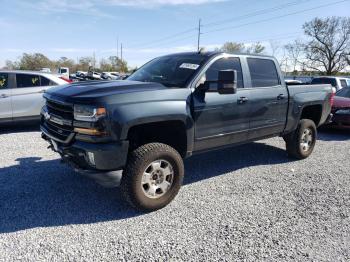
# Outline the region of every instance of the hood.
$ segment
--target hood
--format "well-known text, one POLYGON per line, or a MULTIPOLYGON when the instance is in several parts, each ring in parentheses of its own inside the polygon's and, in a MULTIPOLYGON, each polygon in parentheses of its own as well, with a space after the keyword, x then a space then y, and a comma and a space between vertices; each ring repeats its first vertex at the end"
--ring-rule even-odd
POLYGON ((119 94, 126 93, 139 92, 155 90, 166 89, 168 88, 158 83, 139 82, 133 81, 122 80, 120 81, 99 81, 79 82, 67 85, 50 88, 47 92, 48 95, 58 96, 62 97, 83 98, 95 98, 106 97, 119 94))
POLYGON ((336 97, 335 95, 334 100, 333 108, 350 108, 350 98, 343 97, 337 96, 336 97))

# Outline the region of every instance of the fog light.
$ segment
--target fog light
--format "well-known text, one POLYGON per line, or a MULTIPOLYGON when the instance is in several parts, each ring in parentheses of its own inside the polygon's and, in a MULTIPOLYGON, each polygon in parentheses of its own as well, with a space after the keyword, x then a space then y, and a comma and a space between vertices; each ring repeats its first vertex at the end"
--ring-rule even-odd
POLYGON ((89 163, 93 166, 95 166, 95 164, 94 153, 90 152, 87 152, 88 159, 89 163))

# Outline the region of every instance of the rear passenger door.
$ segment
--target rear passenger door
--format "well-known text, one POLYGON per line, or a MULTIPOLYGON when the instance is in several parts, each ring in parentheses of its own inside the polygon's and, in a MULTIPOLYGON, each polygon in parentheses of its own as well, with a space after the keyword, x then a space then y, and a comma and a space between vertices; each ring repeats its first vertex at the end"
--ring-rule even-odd
POLYGON ((285 126, 288 106, 288 94, 287 87, 282 83, 274 60, 259 58, 247 58, 247 62, 251 78, 251 94, 250 92, 251 100, 250 125, 249 139, 256 139, 271 135, 277 134, 283 131, 285 126))
POLYGON ((11 87, 9 82, 10 78, 8 73, 0 73, 0 121, 7 121, 12 119, 12 115, 11 96, 11 87))
POLYGON ((16 74, 16 88, 13 89, 12 98, 13 118, 21 117, 25 118, 29 118, 38 116, 39 117, 41 109, 44 104, 43 93, 51 86, 55 84, 48 79, 42 76, 34 74, 22 74, 18 73, 20 74, 16 74))

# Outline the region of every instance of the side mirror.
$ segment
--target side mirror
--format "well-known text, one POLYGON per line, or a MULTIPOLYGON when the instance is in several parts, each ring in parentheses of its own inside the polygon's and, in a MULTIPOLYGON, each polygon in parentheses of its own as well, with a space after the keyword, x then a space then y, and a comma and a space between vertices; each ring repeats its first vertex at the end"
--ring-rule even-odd
POLYGON ((235 70, 223 70, 218 72, 218 93, 221 94, 233 94, 237 93, 237 71, 235 70))

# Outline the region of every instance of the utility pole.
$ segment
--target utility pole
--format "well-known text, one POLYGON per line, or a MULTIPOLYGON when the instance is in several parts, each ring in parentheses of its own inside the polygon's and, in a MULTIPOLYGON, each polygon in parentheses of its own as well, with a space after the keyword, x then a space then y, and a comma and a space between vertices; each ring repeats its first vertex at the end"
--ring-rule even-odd
POLYGON ((123 61, 123 44, 121 42, 121 61, 123 61))
POLYGON ((119 57, 119 37, 117 37, 117 60, 119 57))
POLYGON ((198 34, 198 38, 197 51, 200 52, 200 44, 201 30, 201 19, 199 19, 198 34))

